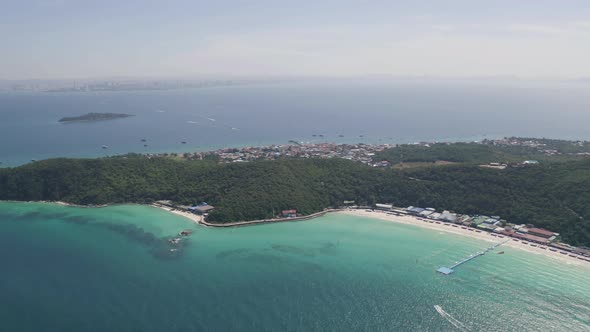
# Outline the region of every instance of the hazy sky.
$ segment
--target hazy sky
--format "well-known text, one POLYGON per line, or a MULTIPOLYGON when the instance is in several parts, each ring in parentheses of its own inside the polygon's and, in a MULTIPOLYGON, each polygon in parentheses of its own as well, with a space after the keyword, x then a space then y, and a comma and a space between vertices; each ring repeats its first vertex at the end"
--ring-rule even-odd
POLYGON ((242 75, 405 75, 458 76, 505 75, 528 77, 573 77, 590 76, 590 0, 504 0, 358 1, 336 0, 258 1, 194 0, 190 1, 108 0, 97 1, 69 0, 0 0, 0 78, 63 78, 113 76, 177 76, 207 74, 242 75))

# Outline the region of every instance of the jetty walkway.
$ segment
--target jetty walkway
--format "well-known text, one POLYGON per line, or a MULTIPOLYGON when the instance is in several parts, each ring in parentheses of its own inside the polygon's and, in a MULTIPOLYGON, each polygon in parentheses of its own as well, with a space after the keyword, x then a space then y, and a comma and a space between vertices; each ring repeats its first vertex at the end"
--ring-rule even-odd
POLYGON ((476 258, 484 255, 488 252, 493 250, 503 244, 509 241, 510 240, 506 240, 506 241, 494 244, 483 251, 481 251, 471 255, 468 257, 460 261, 449 267, 441 267, 436 271, 440 273, 441 273, 445 275, 448 275, 453 273, 455 268, 476 258))

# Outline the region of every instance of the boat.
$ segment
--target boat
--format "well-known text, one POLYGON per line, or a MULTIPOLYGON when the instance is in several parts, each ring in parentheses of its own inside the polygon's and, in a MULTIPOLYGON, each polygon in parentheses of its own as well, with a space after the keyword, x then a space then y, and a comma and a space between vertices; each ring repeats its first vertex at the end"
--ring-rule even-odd
POLYGON ((106 145, 102 145, 102 149, 108 149, 108 146, 106 145))
POLYGON ((146 142, 146 139, 144 138, 140 140, 142 141, 140 142, 146 142))
POLYGON ((148 147, 148 145, 146 144, 144 144, 144 147, 148 147))
POLYGON ((496 254, 504 254, 504 251, 501 251, 496 254))
POLYGON ((184 144, 188 143, 185 141, 180 142, 183 144, 184 144))
POLYGON ((183 231, 179 232, 179 235, 182 236, 187 236, 191 234, 192 234, 193 231, 191 230, 181 230, 183 231))

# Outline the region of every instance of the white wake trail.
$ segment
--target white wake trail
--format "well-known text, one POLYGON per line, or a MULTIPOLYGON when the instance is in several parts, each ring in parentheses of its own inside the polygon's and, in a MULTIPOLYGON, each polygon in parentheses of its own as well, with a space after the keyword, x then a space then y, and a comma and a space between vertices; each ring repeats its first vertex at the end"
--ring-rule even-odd
POLYGON ((442 307, 438 305, 434 305, 435 310, 444 318, 450 323, 457 328, 464 331, 468 331, 468 329, 464 324, 442 309, 442 307))

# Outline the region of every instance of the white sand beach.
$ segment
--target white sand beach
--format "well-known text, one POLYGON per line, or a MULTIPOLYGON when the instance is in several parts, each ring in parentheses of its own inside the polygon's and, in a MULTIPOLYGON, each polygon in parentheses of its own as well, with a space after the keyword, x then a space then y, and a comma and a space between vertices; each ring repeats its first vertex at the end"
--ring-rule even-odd
POLYGON ((195 223, 199 225, 202 221, 202 216, 197 215, 192 213, 181 211, 173 209, 172 208, 157 204, 150 204, 150 206, 165 210, 166 211, 173 213, 177 215, 182 216, 189 219, 195 223))
MULTIPOLYGON (((569 256, 570 253, 562 254, 561 250, 551 251, 549 247, 507 237, 494 236, 487 232, 478 230, 471 228, 466 228, 459 225, 447 223, 431 220, 425 221, 425 219, 409 215, 394 215, 388 214, 383 211, 371 211, 354 209, 348 210, 340 210, 332 213, 337 213, 361 217, 370 218, 416 226, 433 230, 460 235, 466 236, 483 241, 495 243, 507 241, 503 246, 526 251, 530 253, 542 255, 560 260, 564 263, 569 264, 589 266, 590 262, 577 259, 579 258, 569 256)), ((152 204, 151 206, 185 217, 198 224, 203 222, 202 216, 177 210, 157 204, 152 204)))
POLYGON ((506 246, 526 251, 530 253, 543 255, 549 257, 560 260, 565 263, 579 265, 590 265, 588 261, 583 261, 574 257, 570 257, 569 254, 560 254, 561 250, 553 251, 549 250, 549 247, 542 249, 540 245, 531 246, 532 243, 524 242, 520 240, 516 241, 508 237, 501 238, 492 236, 490 233, 484 231, 478 232, 472 228, 463 229, 460 225, 455 225, 441 222, 437 223, 433 221, 432 223, 428 222, 413 216, 396 216, 380 211, 352 210, 339 211, 338 213, 362 217, 377 219, 411 225, 449 233, 467 236, 483 241, 495 243, 510 240, 502 246, 506 246))

